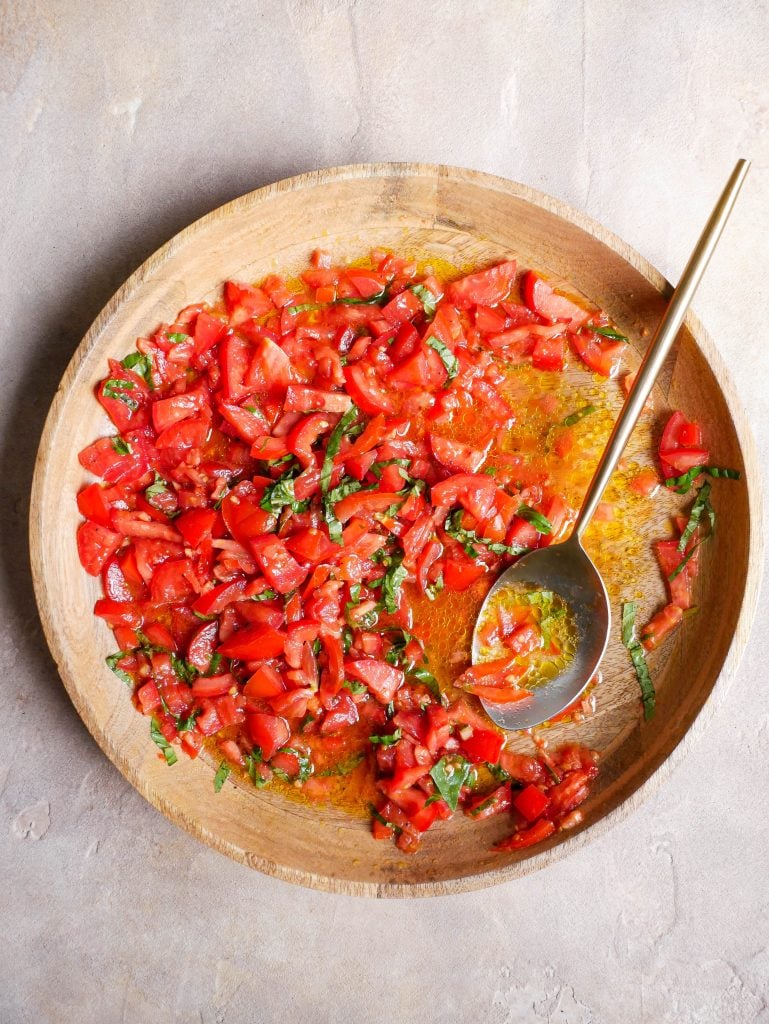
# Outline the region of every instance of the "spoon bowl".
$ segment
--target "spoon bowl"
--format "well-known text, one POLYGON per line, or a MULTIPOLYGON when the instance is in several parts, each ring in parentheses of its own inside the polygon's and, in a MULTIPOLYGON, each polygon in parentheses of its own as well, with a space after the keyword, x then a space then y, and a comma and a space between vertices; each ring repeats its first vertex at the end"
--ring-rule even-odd
MULTIPOLYGON (((587 686, 602 660, 608 641, 611 622, 610 604, 603 580, 575 533, 567 541, 535 550, 523 556, 499 577, 487 595, 479 615, 480 621, 488 604, 500 590, 527 584, 559 595, 566 604, 576 636, 576 649, 565 669, 550 683, 534 690, 533 695, 510 704, 495 704, 482 700, 483 705, 490 718, 504 730, 520 730, 530 728, 557 715, 577 699, 587 686)), ((474 664, 479 661, 481 646, 477 630, 473 635, 472 658, 474 664)))

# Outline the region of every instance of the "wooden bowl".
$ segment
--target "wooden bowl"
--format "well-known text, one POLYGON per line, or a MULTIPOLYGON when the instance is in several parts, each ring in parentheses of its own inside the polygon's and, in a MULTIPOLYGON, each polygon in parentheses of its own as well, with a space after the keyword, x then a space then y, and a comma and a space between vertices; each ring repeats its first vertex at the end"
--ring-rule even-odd
MULTIPOLYGON (((299 176, 251 193, 209 214, 176 236, 138 269, 105 307, 75 353, 52 404, 40 446, 31 501, 31 547, 35 589, 46 636, 71 699, 94 738, 129 781, 165 815, 218 850, 268 874, 319 889, 382 897, 458 892, 512 879, 560 858, 629 813, 682 756, 723 695, 746 641, 757 595, 761 551, 758 470, 745 420, 714 344, 692 315, 657 393, 657 407, 678 406, 702 423, 721 463, 743 469, 743 482, 727 485, 729 523, 706 548, 699 595, 700 609, 652 663, 659 694, 657 715, 650 724, 641 721, 636 680, 625 651, 614 641, 606 662, 596 715, 581 726, 561 725, 552 730, 553 739, 578 737, 602 752, 602 772, 579 827, 533 849, 505 856, 488 849, 510 826, 496 817, 479 824, 459 815, 429 833, 419 854, 407 858, 391 844, 371 841, 367 822, 334 810, 307 807, 270 793, 229 784, 214 795, 211 761, 182 758, 169 770, 150 741, 147 720, 134 710, 127 690, 104 665, 114 643, 111 632, 90 614, 100 584, 81 570, 74 542, 78 516, 74 498, 85 478, 76 454, 98 435, 113 432, 92 393, 109 357, 122 358, 136 341, 191 302, 215 297, 223 279, 257 280, 269 272, 301 267, 315 246, 329 248, 339 260, 363 255, 375 245, 445 256, 458 265, 488 261, 514 253, 523 264, 568 281, 606 311, 641 351, 664 308, 670 286, 644 259, 600 226, 557 201, 521 185, 480 173, 430 165, 356 165, 299 176)), ((649 551, 648 593, 662 598, 662 586, 649 551)))

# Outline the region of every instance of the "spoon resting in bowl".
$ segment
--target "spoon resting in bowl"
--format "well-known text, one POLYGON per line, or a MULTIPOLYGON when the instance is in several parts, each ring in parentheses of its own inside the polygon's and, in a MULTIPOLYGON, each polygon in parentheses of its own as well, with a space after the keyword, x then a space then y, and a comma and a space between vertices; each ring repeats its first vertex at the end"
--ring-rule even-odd
POLYGON ((582 539, 678 333, 693 297, 728 219, 750 165, 749 160, 738 161, 695 247, 639 368, 634 384, 617 419, 588 489, 572 533, 569 538, 561 543, 534 550, 524 555, 497 579, 480 609, 472 640, 472 661, 474 665, 483 660, 479 627, 489 604, 499 599, 501 591, 521 589, 552 592, 567 605, 574 637, 574 652, 559 674, 547 682, 536 686, 527 697, 508 704, 498 704, 482 700, 486 712, 497 725, 506 730, 521 730, 535 726, 556 716, 577 699, 597 670, 607 647, 611 625, 611 611, 606 589, 599 572, 582 546, 582 539))

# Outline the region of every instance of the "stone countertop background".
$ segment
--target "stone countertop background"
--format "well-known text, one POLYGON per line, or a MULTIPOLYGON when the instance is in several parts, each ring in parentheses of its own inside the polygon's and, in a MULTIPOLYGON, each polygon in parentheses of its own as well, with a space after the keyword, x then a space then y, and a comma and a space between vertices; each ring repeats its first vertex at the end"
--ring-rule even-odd
POLYGON ((675 278, 736 156, 754 159, 746 187, 694 306, 725 356, 763 454, 769 450, 766 262, 769 203, 769 5, 765 0, 616 4, 610 0, 437 2, 315 0, 203 3, 7 0, 0 9, 0 231, 4 260, 0 280, 2 489, 0 686, 6 739, 0 756, 0 1022, 92 1024, 391 1021, 464 1022, 769 1022, 769 865, 767 664, 769 629, 762 611, 726 703, 684 764, 644 807, 595 843, 543 872, 485 892, 428 900, 378 902, 306 892, 249 871, 197 843, 145 803, 102 755, 71 707, 42 638, 29 579, 26 532, 32 466, 44 418, 61 373, 93 317, 130 272, 172 234, 212 208, 255 187, 313 168, 359 161, 402 160, 442 162, 489 171, 532 185, 587 211, 675 278))

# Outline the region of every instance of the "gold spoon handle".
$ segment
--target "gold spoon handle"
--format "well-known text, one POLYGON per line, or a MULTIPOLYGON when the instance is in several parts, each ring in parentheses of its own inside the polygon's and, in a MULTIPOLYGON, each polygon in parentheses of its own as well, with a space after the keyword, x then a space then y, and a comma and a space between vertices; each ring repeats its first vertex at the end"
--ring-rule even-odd
POLYGON ((588 489, 572 535, 579 540, 587 527, 622 454, 665 360, 679 331, 691 301, 710 260, 731 212, 750 165, 750 160, 739 159, 691 255, 662 319, 640 365, 636 379, 617 419, 588 489))

